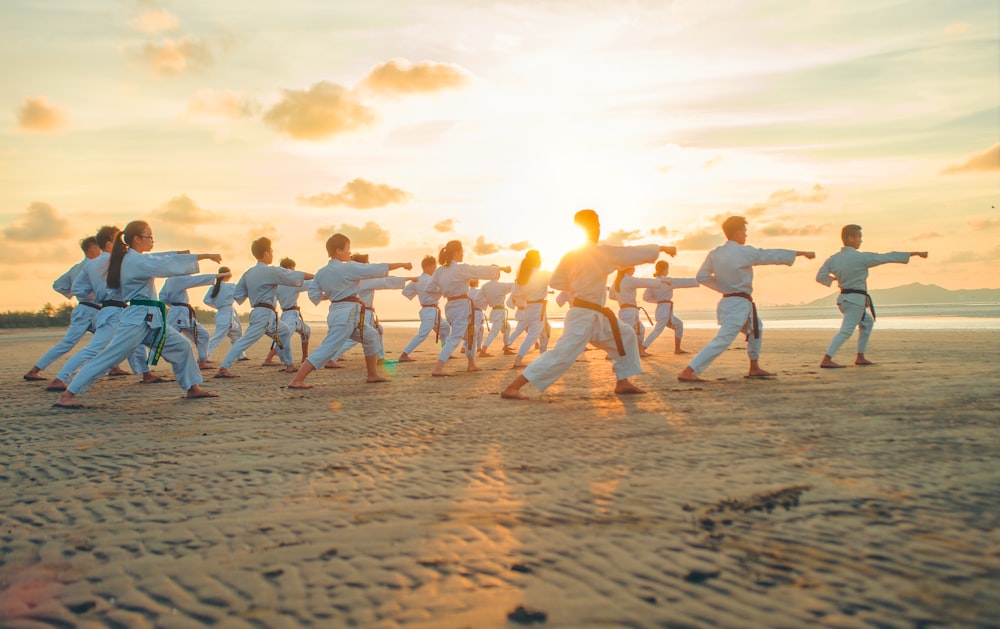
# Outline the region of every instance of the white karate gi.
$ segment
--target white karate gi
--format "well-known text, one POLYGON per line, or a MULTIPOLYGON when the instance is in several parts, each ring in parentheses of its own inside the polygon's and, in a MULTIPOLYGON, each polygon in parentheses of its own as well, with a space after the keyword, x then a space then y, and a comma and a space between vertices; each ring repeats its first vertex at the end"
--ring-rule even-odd
POLYGON ((521 361, 538 340, 540 344, 540 350, 543 354, 547 349, 548 340, 546 311, 549 282, 552 272, 535 269, 530 275, 527 282, 522 285, 515 282, 511 295, 524 302, 523 321, 526 327, 526 336, 517 351, 516 361, 521 361))
MULTIPOLYGON (((579 306, 572 306, 566 315, 562 335, 553 348, 528 365, 521 374, 538 389, 543 390, 560 378, 590 343, 608 352, 613 364, 616 380, 622 380, 642 372, 637 341, 633 329, 619 325, 625 356, 620 355, 614 339, 612 324, 604 314, 579 306)), ((618 268, 654 262, 660 253, 657 245, 639 246, 614 246, 589 243, 564 255, 553 272, 549 283, 552 288, 568 293, 570 297, 603 307, 606 297, 607 276, 618 268)))
POLYGON ((523 298, 514 294, 513 289, 511 294, 507 301, 507 307, 514 309, 514 313, 513 317, 515 322, 515 326, 509 337, 509 344, 514 344, 521 334, 526 332, 529 322, 525 315, 526 304, 523 298))
POLYGON ((164 282, 159 293, 159 299, 169 307, 168 318, 168 323, 193 343, 196 349, 198 361, 208 360, 210 336, 207 330, 197 319, 187 291, 192 288, 214 284, 217 274, 202 274, 198 275, 170 277, 164 282))
POLYGON ((403 296, 411 300, 416 297, 421 305, 419 313, 420 325, 418 331, 402 352, 408 355, 414 351, 429 335, 437 326, 438 330, 438 338, 446 338, 451 330, 447 321, 443 318, 438 304, 441 297, 440 290, 428 291, 428 287, 432 278, 431 274, 423 273, 416 282, 410 282, 405 285, 402 291, 403 296))
MULTIPOLYGON (((406 279, 401 277, 380 277, 362 280, 357 295, 366 306, 365 313, 366 323, 377 330, 378 349, 376 353, 379 360, 383 359, 385 355, 383 339, 384 330, 378 321, 374 305, 375 290, 399 290, 405 287, 406 279)), ((334 354, 332 360, 337 360, 346 352, 358 344, 356 340, 350 339, 334 354)))
MULTIPOLYGON (((221 343, 223 339, 228 337, 232 345, 242 337, 243 331, 240 319, 234 308, 234 295, 236 284, 228 282, 221 282, 217 296, 212 297, 214 286, 208 290, 202 302, 216 310, 213 333, 209 341, 208 353, 209 357, 221 343)), ((244 352, 237 358, 243 360, 246 356, 244 352)))
POLYGON ((477 288, 470 288, 469 295, 473 305, 474 325, 474 341, 473 345, 476 351, 481 351, 483 348, 484 324, 486 319, 485 311, 488 306, 488 303, 484 295, 481 287, 477 288))
MULTIPOLYGON (((171 364, 175 377, 182 390, 186 391, 203 381, 201 373, 189 342, 165 322, 159 308, 131 303, 122 313, 113 338, 106 348, 85 364, 66 389, 74 395, 82 394, 100 377, 119 363, 141 345, 146 345, 154 353, 163 337, 162 357, 171 364)), ((121 284, 121 295, 124 301, 144 300, 155 301, 157 295, 154 278, 193 274, 198 271, 198 256, 194 254, 170 254, 148 255, 129 248, 122 261, 120 278, 121 284)))
MULTIPOLYGON (((796 251, 781 249, 760 249, 730 240, 709 253, 696 276, 699 283, 724 295, 717 305, 717 318, 720 328, 715 338, 696 355, 689 365, 696 374, 703 372, 732 342, 740 331, 747 335, 747 353, 750 360, 759 360, 762 343, 760 335, 753 335, 753 303, 746 299, 734 296, 726 297, 727 294, 740 293, 752 295, 753 266, 781 264, 791 266, 796 258, 796 251)), ((759 331, 764 330, 758 316, 759 331)))
POLYGON ((656 321, 655 325, 643 342, 643 346, 648 348, 655 341, 665 328, 671 328, 674 332, 675 339, 679 340, 683 338, 683 321, 676 316, 673 305, 673 291, 678 288, 697 288, 699 284, 696 278, 686 278, 656 277, 661 281, 658 286, 646 288, 643 293, 643 301, 656 304, 654 316, 656 321))
POLYGON ((311 352, 307 360, 317 369, 322 368, 349 339, 362 343, 365 357, 377 354, 380 344, 378 331, 361 316, 363 304, 356 301, 343 301, 358 297, 362 280, 388 276, 389 265, 385 263, 361 263, 352 261, 344 262, 331 258, 327 265, 317 271, 308 292, 308 296, 315 305, 326 299, 331 301, 327 317, 327 334, 320 346, 311 352))
POLYGON ((663 283, 657 278, 637 278, 631 275, 624 275, 619 283, 619 287, 617 291, 613 286, 609 287, 609 295, 619 303, 619 310, 618 315, 620 320, 633 329, 636 334, 639 345, 644 347, 645 327, 640 318, 639 307, 637 301, 637 292, 639 288, 654 288, 663 283))
MULTIPOLYGON (((910 252, 893 252, 882 254, 870 252, 862 252, 852 247, 844 246, 841 251, 828 258, 819 269, 816 281, 830 287, 835 279, 841 290, 861 290, 867 292, 868 268, 888 263, 908 263, 910 259, 910 252)), ((825 355, 832 357, 851 336, 855 328, 859 328, 858 353, 865 353, 874 322, 873 318, 866 314, 866 294, 843 293, 838 296, 837 304, 844 316, 841 328, 831 341, 825 355)))
POLYGON ((249 298, 252 308, 247 329, 241 338, 236 341, 219 367, 228 370, 239 356, 265 335, 279 339, 282 347, 277 348, 279 358, 284 365, 289 366, 293 364, 291 345, 291 328, 279 320, 276 311, 276 290, 278 285, 301 286, 306 275, 302 272, 269 265, 259 260, 256 265, 245 272, 236 285, 233 296, 235 302, 241 304, 249 298))
POLYGON ((280 320, 290 327, 294 333, 298 333, 304 342, 311 338, 311 328, 304 320, 298 307, 299 294, 307 291, 312 280, 305 280, 301 286, 287 286, 281 285, 277 287, 277 300, 281 310, 280 320))
POLYGON ((450 331, 438 356, 438 360, 445 362, 466 339, 466 358, 473 359, 475 354, 474 335, 474 321, 472 315, 472 302, 468 297, 470 288, 469 283, 472 279, 486 280, 499 279, 500 271, 498 267, 490 265, 473 265, 456 262, 452 262, 436 269, 428 285, 428 291, 439 290, 442 295, 448 299, 445 308, 445 314, 450 327, 450 331))
POLYGON ((505 296, 513 290, 513 283, 501 282, 497 280, 490 280, 481 286, 482 294, 490 308, 488 319, 490 326, 490 330, 482 344, 482 350, 486 351, 488 347, 497 336, 502 333, 504 347, 509 347, 511 328, 507 319, 507 311, 504 305, 505 296))
MULTIPOLYGON (((94 303, 95 298, 92 294, 86 296, 84 300, 78 302, 77 306, 72 310, 68 329, 60 341, 44 353, 40 359, 34 363, 39 369, 43 370, 64 355, 72 350, 84 335, 95 330, 95 322, 100 308, 98 304, 94 303)), ((52 286, 54 290, 68 299, 73 297, 72 286, 75 279, 81 272, 90 259, 85 257, 56 279, 52 286)))
MULTIPOLYGON (((102 252, 98 257, 88 261, 72 283, 72 291, 79 301, 93 299, 102 306, 95 320, 95 329, 89 344, 74 355, 61 369, 56 378, 64 383, 69 383, 79 370, 90 360, 107 347, 114 335, 124 308, 110 302, 123 302, 120 290, 107 288, 106 279, 107 270, 110 253, 102 252)), ((142 374, 149 371, 145 346, 139 344, 128 357, 129 364, 134 374, 142 374)))

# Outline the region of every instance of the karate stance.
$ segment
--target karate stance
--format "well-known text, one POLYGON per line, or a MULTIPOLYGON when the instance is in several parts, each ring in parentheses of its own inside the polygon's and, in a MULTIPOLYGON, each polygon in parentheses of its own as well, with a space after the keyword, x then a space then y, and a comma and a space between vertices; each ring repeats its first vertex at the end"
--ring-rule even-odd
POLYGON ((410 355, 429 335, 433 330, 436 334, 435 343, 441 338, 446 338, 451 330, 447 321, 443 319, 439 304, 441 294, 439 289, 428 291, 432 277, 437 267, 437 260, 432 256, 428 255, 421 260, 422 273, 415 282, 407 283, 402 290, 402 295, 411 300, 417 297, 421 307, 419 311, 420 325, 418 331, 404 349, 397 362, 412 362, 416 361, 410 355))
POLYGON ((513 289, 513 283, 496 280, 491 280, 484 283, 481 288, 482 294, 490 310, 488 318, 490 330, 483 343, 479 353, 479 357, 490 357, 488 347, 497 336, 502 334, 503 350, 504 355, 512 355, 516 352, 510 345, 510 339, 511 327, 508 320, 508 314, 504 304, 505 298, 513 289))
POLYGON ((526 337, 518 349, 511 369, 525 368, 524 357, 537 341, 540 345, 540 352, 544 353, 547 349, 548 342, 546 309, 549 284, 552 272, 540 270, 541 258, 538 250, 528 250, 519 267, 511 294, 524 303, 523 320, 526 326, 526 337))
MULTIPOLYGON (((298 302, 299 294, 308 290, 311 280, 306 280, 301 286, 294 286, 278 285, 277 290, 277 300, 281 310, 280 321, 286 324, 293 332, 300 335, 302 355, 302 360, 305 360, 309 353, 308 348, 311 335, 311 327, 303 320, 298 302)), ((279 365, 273 361, 278 352, 273 343, 263 363, 264 366, 279 365)), ((296 262, 290 258, 286 257, 279 262, 279 266, 286 269, 295 270, 296 262)))
POLYGON ((663 331, 666 327, 674 330, 674 354, 685 354, 690 353, 682 349, 681 344, 684 330, 683 321, 676 316, 674 308, 673 297, 674 290, 678 288, 697 288, 699 284, 696 278, 674 278, 668 276, 670 265, 666 260, 661 260, 656 263, 654 277, 662 280, 658 286, 644 289, 643 300, 647 302, 656 304, 655 313, 656 324, 644 341, 642 349, 647 350, 663 331))
MULTIPOLYGON (((233 297, 236 285, 233 283, 224 281, 223 277, 231 277, 231 270, 227 267, 219 267, 219 276, 203 298, 202 302, 216 310, 213 334, 209 340, 208 355, 210 356, 221 343, 224 338, 229 338, 231 345, 241 338, 243 331, 239 316, 235 311, 233 297)), ((241 361, 250 360, 243 352, 237 359, 241 361)))
POLYGON ((600 221, 595 210, 587 209, 575 213, 574 222, 586 231, 587 243, 564 255, 553 272, 549 283, 552 288, 566 292, 572 301, 564 322, 563 333, 553 348, 528 365, 501 393, 501 397, 507 399, 527 399, 520 389, 529 382, 542 392, 562 376, 590 343, 607 352, 612 360, 616 380, 615 393, 620 394, 639 394, 645 392, 627 379, 642 372, 635 333, 630 327, 619 325, 619 320, 611 310, 604 305, 607 294, 606 286, 608 275, 618 268, 654 262, 661 251, 672 256, 676 255, 676 247, 651 245, 645 246, 614 246, 597 244, 600 237, 600 221))
POLYGON ((792 265, 799 256, 812 260, 815 256, 814 252, 779 249, 759 249, 745 244, 747 236, 747 220, 740 216, 731 216, 723 224, 723 229, 728 241, 710 252, 695 277, 701 284, 723 294, 717 306, 717 317, 720 328, 715 338, 698 353, 678 376, 678 380, 684 382, 705 382, 699 376, 733 341, 739 332, 743 332, 747 338, 747 349, 750 365, 747 378, 763 378, 775 375, 759 367, 761 347, 761 325, 752 296, 753 265, 792 265))
POLYGON ((165 281, 159 292, 159 299, 169 307, 168 320, 170 325, 193 343, 197 353, 199 368, 203 369, 208 366, 209 358, 209 345, 210 337, 207 330, 197 319, 195 310, 191 305, 187 290, 191 288, 213 284, 219 278, 219 274, 203 274, 190 276, 177 276, 169 278, 165 281))
POLYGON ((837 304, 844 317, 841 328, 833 338, 820 364, 821 368, 842 368, 846 366, 833 361, 833 357, 839 349, 852 335, 855 328, 859 328, 859 335, 855 365, 862 366, 874 364, 864 356, 875 319, 875 309, 867 288, 868 268, 888 263, 908 263, 912 256, 927 258, 928 252, 893 252, 881 254, 859 251, 862 241, 862 227, 850 223, 842 228, 843 248, 824 262, 816 277, 816 281, 828 287, 836 280, 840 289, 837 304), (872 312, 870 318, 865 310, 872 312))
MULTIPOLYGON (((637 292, 639 288, 655 288, 663 284, 662 280, 655 278, 634 278, 635 266, 631 266, 618 270, 615 280, 609 290, 609 296, 619 302, 619 310, 618 315, 621 321, 635 330, 641 358, 651 355, 645 350, 645 327, 641 321, 637 299, 637 292)), ((648 315, 643 308, 642 311, 648 319, 648 315)))

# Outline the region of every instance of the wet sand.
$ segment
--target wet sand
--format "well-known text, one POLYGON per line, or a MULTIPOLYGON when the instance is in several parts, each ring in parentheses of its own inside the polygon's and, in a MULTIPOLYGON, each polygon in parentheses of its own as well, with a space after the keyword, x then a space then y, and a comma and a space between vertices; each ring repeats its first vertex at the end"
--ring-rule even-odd
MULTIPOLYGON (((670 338, 660 338, 637 381, 649 394, 616 397, 610 365, 601 351, 587 351, 562 381, 526 402, 500 400, 498 392, 513 376, 511 356, 480 359, 480 373, 463 373, 464 359, 451 360, 454 378, 432 378, 433 348, 428 341, 413 355, 419 362, 390 366, 392 382, 366 386, 358 348, 339 370, 322 370, 309 377, 312 391, 283 389, 290 376, 258 365, 269 346, 261 341, 235 369, 239 380, 206 380, 219 399, 185 401, 177 384, 139 385, 135 377, 101 380, 81 400, 89 407, 75 412, 51 408, 56 395, 20 377, 62 331, 25 330, 0 333, 0 397, 0 627, 710 627, 996 627, 1000 618, 1000 334, 984 332, 875 331, 868 355, 878 366, 821 371, 817 364, 833 331, 765 331, 763 366, 779 374, 774 380, 747 380, 744 347, 739 342, 702 374, 712 382, 690 386, 674 379, 687 360, 667 352, 670 338)), ((388 358, 395 358, 413 330, 387 330, 388 358)), ((684 344, 697 350, 715 331, 693 329, 684 344)), ((842 363, 854 357, 847 346, 837 357, 842 363)), ((53 377, 63 360, 43 372, 53 377)))

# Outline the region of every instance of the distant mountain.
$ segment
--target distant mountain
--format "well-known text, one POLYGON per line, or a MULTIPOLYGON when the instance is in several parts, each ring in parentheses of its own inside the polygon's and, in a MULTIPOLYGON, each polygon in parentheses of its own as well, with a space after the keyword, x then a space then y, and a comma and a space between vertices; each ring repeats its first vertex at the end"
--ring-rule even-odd
MULTIPOLYGON (((952 304, 995 303, 1000 304, 1000 289, 973 289, 951 290, 935 285, 929 285, 918 283, 912 283, 906 285, 885 289, 878 289, 870 291, 873 301, 878 305, 952 304)), ((803 305, 812 307, 835 306, 839 291, 829 295, 803 305)))

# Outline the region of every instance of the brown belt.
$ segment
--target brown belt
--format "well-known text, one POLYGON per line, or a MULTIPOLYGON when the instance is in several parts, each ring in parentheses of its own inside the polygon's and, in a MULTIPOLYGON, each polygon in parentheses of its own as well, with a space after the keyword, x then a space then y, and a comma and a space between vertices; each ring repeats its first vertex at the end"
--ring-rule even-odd
POLYGON ((275 328, 275 332, 273 337, 272 348, 281 349, 285 349, 279 337, 279 322, 277 310, 274 304, 266 302, 259 302, 252 305, 253 308, 265 308, 271 310, 274 314, 275 328))
POLYGON ((572 307, 579 307, 600 313, 608 320, 611 326, 614 339, 620 356, 625 356, 626 354, 617 317, 610 309, 601 305, 576 298, 572 300, 572 307))
POLYGON ((346 298, 335 300, 331 300, 332 303, 343 303, 350 302, 359 304, 361 308, 358 325, 358 329, 362 345, 364 340, 365 311, 367 310, 366 304, 358 296, 354 295, 346 298))
POLYGON ((468 351, 474 351, 473 346, 475 337, 474 330, 474 318, 473 311, 475 307, 470 296, 466 294, 464 295, 449 296, 445 298, 450 302, 460 300, 468 300, 470 303, 470 313, 466 330, 466 346, 468 351), (473 348, 470 350, 467 348, 473 348))
POLYGON ((760 323, 756 306, 750 294, 742 292, 735 293, 730 293, 722 295, 724 298, 731 297, 736 297, 744 299, 751 303, 752 313, 752 330, 754 338, 760 338, 760 323))

